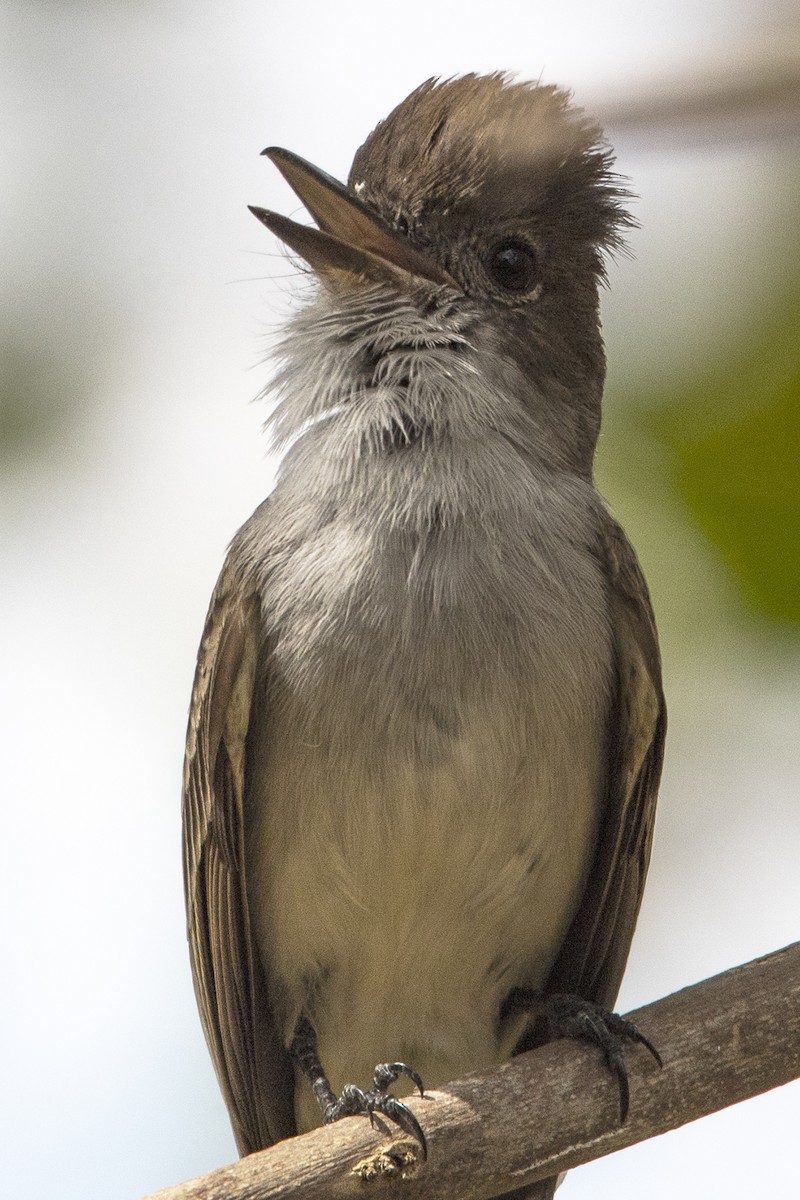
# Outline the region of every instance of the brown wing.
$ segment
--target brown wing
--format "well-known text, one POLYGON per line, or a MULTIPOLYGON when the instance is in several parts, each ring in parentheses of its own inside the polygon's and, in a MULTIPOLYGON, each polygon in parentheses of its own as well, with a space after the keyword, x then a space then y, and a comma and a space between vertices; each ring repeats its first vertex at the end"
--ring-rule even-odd
POLYGON ((237 565, 235 550, 231 550, 211 601, 199 652, 190 713, 184 771, 183 812, 184 874, 191 964, 201 1018, 241 1154, 250 1153, 294 1132, 292 1071, 285 1050, 278 1041, 266 997, 265 981, 250 932, 244 871, 243 836, 243 808, 246 738, 259 656, 260 609, 258 596, 237 565))
POLYGON ((621 528, 609 518, 605 547, 608 573, 610 606, 616 647, 618 685, 615 715, 611 730, 609 795, 597 851, 584 897, 547 983, 547 992, 570 992, 612 1009, 620 986, 642 898, 650 854, 666 727, 666 711, 661 682, 661 668, 655 623, 646 584, 634 552, 621 528))

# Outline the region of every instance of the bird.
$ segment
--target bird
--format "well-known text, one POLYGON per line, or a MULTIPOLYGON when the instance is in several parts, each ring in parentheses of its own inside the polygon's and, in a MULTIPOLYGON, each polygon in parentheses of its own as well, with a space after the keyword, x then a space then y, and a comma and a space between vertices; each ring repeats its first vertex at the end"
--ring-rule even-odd
MULTIPOLYGON (((263 151, 307 208, 315 228, 255 206, 251 211, 295 256, 310 286, 278 345, 269 424, 281 461, 273 490, 233 538, 210 604, 199 652, 188 726, 183 789, 183 853, 190 957, 201 1019, 242 1156, 346 1114, 381 1115, 426 1156, 425 1131, 403 1097, 500 1064, 545 1040, 577 1035, 597 1044, 617 1081, 623 1120, 629 1103, 623 1051, 647 1038, 614 1012, 648 869, 666 726, 658 640, 648 589, 633 548, 595 488, 593 469, 606 367, 598 305, 609 258, 625 246, 629 192, 600 129, 563 88, 497 73, 427 79, 379 123, 356 153, 346 185, 282 147, 263 151)), ((514 1196, 552 1197, 554 1178, 514 1196)))

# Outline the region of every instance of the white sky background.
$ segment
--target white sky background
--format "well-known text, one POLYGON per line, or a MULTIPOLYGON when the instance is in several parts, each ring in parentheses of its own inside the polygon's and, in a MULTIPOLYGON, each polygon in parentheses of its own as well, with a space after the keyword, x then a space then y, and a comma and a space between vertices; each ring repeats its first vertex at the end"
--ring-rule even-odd
MULTIPOLYGON (((702 64, 718 51, 746 57, 776 40, 792 9, 743 0, 457 4, 338 4, 128 2, 31 4, 18 0, 4 18, 1 108, 9 137, 4 155, 2 319, 43 380, 42 440, 36 452, 7 465, 0 511, 3 551, 0 627, 4 834, 0 848, 3 1067, 0 1177, 9 1196, 128 1200, 228 1162, 236 1155, 194 1008, 184 936, 179 843, 179 796, 183 735, 195 655, 205 609, 228 539, 269 488, 273 474, 253 397, 268 376, 262 361, 269 335, 289 305, 294 273, 272 238, 246 211, 247 202, 296 213, 297 202, 259 151, 267 144, 284 144, 342 178, 356 148, 379 118, 428 75, 500 68, 573 86, 579 98, 702 64)), ((672 734, 651 880, 620 1006, 627 1009, 798 937, 797 643, 765 666, 745 644, 732 666, 670 667, 672 734)), ((736 236, 736 269, 756 255, 771 208, 758 150, 680 150, 673 144, 645 155, 628 150, 619 164, 641 194, 635 261, 617 266, 606 320, 612 357, 628 322, 668 363, 702 351, 696 321, 681 320, 688 280, 695 307, 713 300, 714 282, 732 278, 729 236, 736 236), (653 265, 676 262, 666 282, 653 265)), ((794 1196, 800 1091, 795 1085, 571 1174, 564 1199, 794 1196)))

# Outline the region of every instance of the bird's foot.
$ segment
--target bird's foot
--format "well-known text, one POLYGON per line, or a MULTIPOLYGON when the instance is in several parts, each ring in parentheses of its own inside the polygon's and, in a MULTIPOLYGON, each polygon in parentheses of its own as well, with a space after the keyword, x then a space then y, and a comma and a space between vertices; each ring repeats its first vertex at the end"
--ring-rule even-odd
POLYGON ((420 1096, 425 1094, 420 1076, 407 1064, 397 1062, 380 1064, 375 1068, 372 1088, 366 1091, 352 1084, 345 1085, 338 1099, 323 1108, 323 1120, 327 1124, 349 1115, 367 1115, 374 1127, 376 1113, 399 1126, 402 1130, 419 1143, 423 1159, 427 1157, 427 1145, 424 1133, 417 1119, 408 1106, 390 1094, 387 1089, 402 1075, 408 1076, 419 1090, 420 1096))
POLYGON ((659 1065, 663 1065, 661 1057, 653 1045, 636 1027, 632 1022, 591 1002, 570 994, 554 994, 543 998, 542 1003, 550 1041, 563 1037, 591 1042, 600 1049, 609 1070, 618 1082, 621 1122, 626 1120, 629 1107, 629 1083, 623 1052, 626 1045, 638 1043, 646 1047, 659 1065))
POLYGON ((291 1056, 309 1080, 322 1112, 324 1124, 328 1124, 347 1116, 366 1115, 374 1127, 376 1114, 393 1123, 418 1142, 424 1160, 427 1156, 427 1142, 419 1122, 408 1106, 389 1093, 390 1086, 403 1074, 411 1079, 422 1096, 424 1091, 422 1080, 414 1069, 402 1062, 383 1063, 375 1067, 372 1088, 365 1090, 351 1084, 345 1084, 338 1099, 332 1090, 318 1055, 316 1032, 308 1019, 302 1016, 297 1025, 290 1049, 291 1056))

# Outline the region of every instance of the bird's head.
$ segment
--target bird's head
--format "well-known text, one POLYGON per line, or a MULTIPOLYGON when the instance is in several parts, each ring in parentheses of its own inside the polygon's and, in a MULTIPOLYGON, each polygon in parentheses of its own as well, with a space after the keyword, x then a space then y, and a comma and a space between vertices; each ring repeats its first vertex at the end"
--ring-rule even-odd
POLYGON ((624 229, 633 223, 623 207, 626 195, 600 131, 558 87, 511 82, 505 75, 468 75, 443 82, 428 80, 396 107, 357 150, 346 187, 287 150, 271 148, 264 152, 283 174, 317 223, 317 230, 255 207, 254 214, 312 267, 325 286, 345 299, 366 288, 392 293, 434 319, 437 311, 470 313, 472 341, 479 359, 507 357, 537 392, 569 392, 575 409, 566 434, 582 464, 590 462, 597 431, 605 365, 598 317, 598 286, 604 275, 604 255, 621 247, 624 229))

